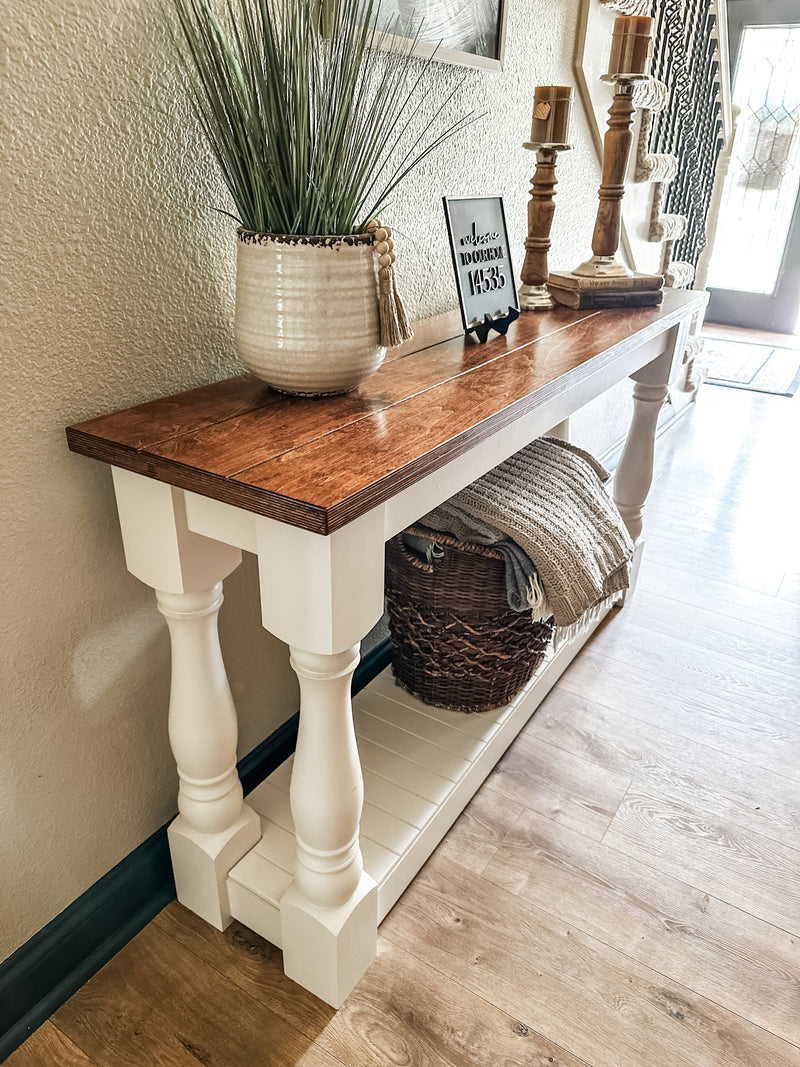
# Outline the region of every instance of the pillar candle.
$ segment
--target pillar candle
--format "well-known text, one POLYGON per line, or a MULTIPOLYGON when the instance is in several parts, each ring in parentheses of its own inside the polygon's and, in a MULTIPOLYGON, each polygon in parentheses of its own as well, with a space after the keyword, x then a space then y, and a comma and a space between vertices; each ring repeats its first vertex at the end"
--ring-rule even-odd
POLYGON ((645 16, 622 16, 615 19, 608 73, 608 77, 615 78, 619 75, 646 75, 652 51, 652 31, 653 19, 645 16))
POLYGON ((533 116, 531 132, 531 142, 543 144, 567 144, 573 91, 570 86, 541 86, 535 88, 533 116))

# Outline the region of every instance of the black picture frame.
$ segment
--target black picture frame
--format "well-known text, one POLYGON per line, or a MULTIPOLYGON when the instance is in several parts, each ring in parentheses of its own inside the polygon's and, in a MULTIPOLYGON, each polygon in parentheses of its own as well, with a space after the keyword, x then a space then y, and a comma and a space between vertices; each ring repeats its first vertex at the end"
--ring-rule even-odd
POLYGON ((519 301, 515 282, 503 202, 501 196, 461 197, 444 197, 443 203, 464 331, 475 331, 482 342, 491 327, 504 334, 508 326, 519 314, 519 301))

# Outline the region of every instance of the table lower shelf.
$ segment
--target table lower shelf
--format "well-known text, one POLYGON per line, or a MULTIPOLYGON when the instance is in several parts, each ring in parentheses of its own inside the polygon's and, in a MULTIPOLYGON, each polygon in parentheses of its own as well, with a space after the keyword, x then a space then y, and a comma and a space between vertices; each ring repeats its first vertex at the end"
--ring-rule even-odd
MULTIPOLYGON (((365 869, 378 885, 378 919, 380 923, 562 673, 614 604, 608 601, 584 615, 580 622, 559 636, 529 683, 511 703, 491 712, 468 714, 427 706, 397 686, 388 668, 352 700, 365 792, 360 838, 365 869)), ((248 796, 247 803, 261 816, 262 839, 230 870, 227 881, 231 915, 281 948, 280 901, 294 877, 295 842, 289 795, 293 756, 288 759, 248 796)))

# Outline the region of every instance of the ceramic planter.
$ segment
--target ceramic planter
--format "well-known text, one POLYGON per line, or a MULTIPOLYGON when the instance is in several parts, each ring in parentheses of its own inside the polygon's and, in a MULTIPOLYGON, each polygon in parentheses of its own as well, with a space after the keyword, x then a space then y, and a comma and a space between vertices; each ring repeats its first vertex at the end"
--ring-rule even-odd
POLYGON ((303 395, 335 395, 352 390, 379 368, 387 350, 380 343, 378 278, 376 257, 370 233, 340 237, 313 237, 260 234, 238 229, 235 334, 238 354, 247 367, 276 390, 303 395))

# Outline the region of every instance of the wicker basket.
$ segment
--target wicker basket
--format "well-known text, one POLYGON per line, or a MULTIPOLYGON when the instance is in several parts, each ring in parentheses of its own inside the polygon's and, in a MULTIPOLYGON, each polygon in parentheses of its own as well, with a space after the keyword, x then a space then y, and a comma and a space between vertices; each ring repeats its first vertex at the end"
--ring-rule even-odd
MULTIPOLYGON (((471 712, 488 711, 508 703, 527 682, 542 659, 553 632, 553 619, 532 622, 532 612, 513 612, 507 602, 504 560, 493 548, 462 542, 446 534, 436 533, 436 543, 445 547, 444 557, 432 563, 422 562, 405 547, 401 534, 388 542, 386 550, 386 593, 393 652, 393 669, 397 683, 427 704, 471 712)), ((408 532, 421 533, 412 527, 408 532)))

